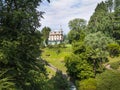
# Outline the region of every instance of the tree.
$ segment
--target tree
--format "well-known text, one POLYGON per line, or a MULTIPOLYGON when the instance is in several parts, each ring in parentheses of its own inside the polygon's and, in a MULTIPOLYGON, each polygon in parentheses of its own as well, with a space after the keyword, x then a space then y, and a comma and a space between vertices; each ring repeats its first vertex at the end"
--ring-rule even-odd
POLYGON ((44 27, 41 32, 42 32, 42 36, 44 41, 44 44, 47 45, 48 44, 49 32, 52 30, 48 27, 44 27))
POLYGON ((97 32, 97 33, 88 34, 85 38, 84 41, 86 46, 89 46, 94 49, 94 50, 99 48, 100 49, 105 51, 107 47, 108 44, 115 42, 111 37, 108 37, 101 32, 97 32))
POLYGON ((96 88, 97 84, 95 79, 94 78, 90 78, 85 80, 79 81, 77 81, 77 84, 78 90, 96 90, 96 88))
POLYGON ((44 65, 41 61, 36 59, 40 56, 40 48, 39 46, 41 42, 40 35, 36 29, 40 26, 40 25, 39 21, 42 16, 43 12, 38 12, 36 9, 40 2, 41 4, 42 0, 0 0, 0 48, 0 71, 4 71, 8 69, 10 69, 5 75, 5 77, 9 76, 12 77, 12 80, 15 84, 17 89, 24 90, 31 90, 29 89, 36 90, 41 90, 43 87, 45 83, 46 76, 45 72, 46 73, 44 65))
POLYGON ((97 90, 119 90, 120 86, 119 82, 120 84, 120 73, 118 71, 114 71, 108 70, 110 71, 105 71, 105 72, 101 74, 96 77, 97 83, 97 90))
MULTIPOLYGON (((112 35, 114 39, 115 37, 115 39, 120 45, 120 14, 119 16, 120 11, 120 7, 116 8, 115 9, 114 15, 113 28, 113 32, 112 35)), ((118 3, 120 4, 119 1, 118 3)), ((117 3, 117 0, 116 1, 117 3)))
POLYGON ((111 57, 118 56, 119 56, 120 52, 120 46, 119 45, 115 43, 110 43, 112 44, 108 44, 107 48, 109 53, 111 57))
POLYGON ((118 8, 120 8, 120 1, 118 0, 114 0, 115 6, 115 10, 118 8))
POLYGON ((76 31, 72 30, 68 33, 68 39, 70 44, 75 41, 78 41, 80 38, 80 33, 76 31))
POLYGON ((69 21, 68 25, 69 23, 69 28, 72 30, 79 31, 80 30, 84 30, 86 26, 86 20, 78 18, 76 18, 74 19, 70 21, 69 21))
POLYGON ((113 2, 114 4, 113 0, 108 0, 105 2, 108 8, 108 11, 111 13, 113 9, 113 2))
POLYGON ((69 90, 69 86, 68 82, 67 77, 64 76, 61 71, 58 70, 56 73, 57 74, 53 77, 51 79, 53 83, 55 90, 69 90))
POLYGON ((68 32, 68 37, 69 43, 71 43, 75 41, 82 40, 84 40, 82 39, 86 36, 85 35, 83 31, 85 29, 86 25, 86 21, 83 19, 78 18, 74 19, 70 21, 69 21, 68 25, 69 23, 69 28, 71 29, 69 33, 68 32))
POLYGON ((112 25, 113 23, 112 24, 112 19, 113 15, 112 14, 108 12, 108 8, 106 4, 107 3, 101 2, 102 3, 98 4, 95 10, 95 11, 91 17, 88 24, 87 29, 88 31, 87 32, 91 33, 95 33, 100 31, 109 36, 113 35, 111 34, 113 29, 112 25))
POLYGON ((72 44, 72 47, 73 53, 78 55, 84 52, 86 52, 86 47, 83 42, 76 42, 72 44))
POLYGON ((101 67, 102 69, 102 63, 105 62, 106 58, 108 55, 107 49, 107 45, 111 43, 115 43, 114 42, 111 38, 106 36, 102 33, 101 32, 97 32, 97 33, 90 34, 86 36, 84 42, 86 46, 91 48, 91 52, 89 52, 89 57, 93 65, 93 67, 95 75, 96 75, 97 68, 101 67))
POLYGON ((73 80, 83 80, 94 76, 93 71, 91 66, 87 61, 87 59, 86 61, 83 55, 83 58, 81 54, 81 56, 75 55, 74 54, 70 56, 65 58, 65 66, 67 67, 67 71, 68 75, 70 75, 73 80))
POLYGON ((0 90, 15 90, 15 83, 11 82, 11 81, 10 77, 4 77, 4 74, 9 70, 2 72, 0 70, 0 90))

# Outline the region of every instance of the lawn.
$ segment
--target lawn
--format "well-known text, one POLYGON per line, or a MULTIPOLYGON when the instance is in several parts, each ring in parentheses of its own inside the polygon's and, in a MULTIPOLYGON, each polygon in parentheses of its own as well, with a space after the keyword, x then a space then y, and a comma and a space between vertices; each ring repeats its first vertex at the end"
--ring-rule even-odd
POLYGON ((71 45, 66 45, 66 47, 64 48, 46 48, 42 49, 42 53, 41 57, 45 60, 52 64, 53 65, 63 72, 66 73, 66 69, 64 60, 65 56, 67 56, 71 54, 72 53, 72 49, 71 45))
POLYGON ((46 68, 48 75, 49 79, 50 78, 55 75, 55 72, 52 70, 50 70, 52 69, 47 66, 46 67, 46 68))
POLYGON ((116 57, 112 58, 113 57, 108 57, 109 62, 107 63, 112 63, 120 61, 120 55, 119 57, 116 57))
POLYGON ((108 65, 109 63, 112 69, 120 70, 120 56, 118 57, 113 57, 115 58, 109 57, 108 58, 109 60, 108 65))

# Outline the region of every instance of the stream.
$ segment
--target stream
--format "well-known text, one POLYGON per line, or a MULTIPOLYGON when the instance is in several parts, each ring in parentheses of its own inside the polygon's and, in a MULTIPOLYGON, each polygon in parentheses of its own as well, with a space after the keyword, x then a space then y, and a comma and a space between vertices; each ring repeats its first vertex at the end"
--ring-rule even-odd
MULTIPOLYGON (((46 61, 47 60, 43 60, 39 58, 38 59, 40 60, 45 64, 51 69, 55 72, 57 72, 59 69, 54 66, 46 61)), ((76 87, 72 81, 68 81, 70 86, 70 90, 77 90, 76 87)), ((68 78, 69 76, 68 77, 67 73, 61 72, 64 74, 62 75, 68 78)))

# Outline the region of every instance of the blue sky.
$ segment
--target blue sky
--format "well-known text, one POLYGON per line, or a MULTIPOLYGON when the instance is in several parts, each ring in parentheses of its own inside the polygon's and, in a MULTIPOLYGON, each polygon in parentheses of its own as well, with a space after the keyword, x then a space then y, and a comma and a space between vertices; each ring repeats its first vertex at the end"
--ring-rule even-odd
POLYGON ((40 5, 37 9, 40 11, 44 11, 46 13, 42 16, 44 16, 44 19, 40 19, 42 20, 40 21, 42 25, 39 29, 41 29, 45 26, 46 26, 50 27, 53 31, 55 30, 59 30, 60 28, 60 24, 62 28, 64 32, 64 33, 68 33, 69 31, 68 22, 73 19, 78 18, 82 18, 88 21, 89 20, 91 15, 93 14, 94 10, 98 3, 102 2, 100 1, 106 1, 104 0, 51 0, 51 3, 49 3, 45 1, 42 3, 40 5))

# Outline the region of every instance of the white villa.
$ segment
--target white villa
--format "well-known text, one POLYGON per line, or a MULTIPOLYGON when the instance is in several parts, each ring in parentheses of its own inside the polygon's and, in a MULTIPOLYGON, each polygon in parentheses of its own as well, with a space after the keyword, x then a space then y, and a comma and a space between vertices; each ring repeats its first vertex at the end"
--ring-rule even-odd
POLYGON ((62 40, 64 39, 63 36, 63 31, 61 30, 57 31, 56 29, 56 31, 52 31, 49 33, 48 44, 52 45, 59 44, 64 41, 62 40))

